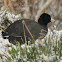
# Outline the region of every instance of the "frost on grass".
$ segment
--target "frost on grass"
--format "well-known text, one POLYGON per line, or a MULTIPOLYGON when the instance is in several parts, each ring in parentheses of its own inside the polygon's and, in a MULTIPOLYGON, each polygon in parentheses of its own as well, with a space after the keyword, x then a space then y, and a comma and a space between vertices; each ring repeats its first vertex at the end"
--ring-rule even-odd
POLYGON ((7 18, 8 20, 8 21, 12 22, 12 23, 17 20, 18 20, 21 15, 22 14, 15 15, 9 12, 8 12, 6 7, 1 7, 0 14, 0 24, 2 24, 7 18))
POLYGON ((15 49, 12 45, 12 49, 9 50, 9 53, 11 57, 8 56, 7 60, 8 58, 8 61, 15 62, 13 61, 17 62, 21 61, 19 62, 58 62, 62 61, 62 30, 60 31, 53 30, 52 33, 48 28, 48 33, 44 39, 40 40, 36 40, 34 44, 28 45, 25 44, 21 45, 21 48, 19 42, 16 47, 15 49), (9 58, 10 58, 10 59, 9 60, 9 58))
POLYGON ((9 43, 8 39, 3 39, 2 36, 2 30, 5 29, 7 28, 5 27, 7 27, 12 23, 17 20, 18 20, 21 15, 20 14, 16 15, 13 14, 7 11, 7 8, 3 7, 0 8, 1 9, 0 12, 0 62, 5 62, 6 58, 7 57, 5 57, 7 53, 9 57, 10 55, 8 53, 8 46, 10 49, 11 44, 9 43))
MULTIPOLYGON (((0 62, 6 62, 4 61, 9 62, 61 62, 62 60, 62 30, 58 31, 54 29, 53 30, 54 26, 52 29, 53 29, 52 32, 49 28, 48 31, 48 33, 44 39, 40 40, 36 40, 34 44, 28 45, 25 44, 21 45, 21 48, 20 45, 18 42, 15 47, 14 45, 13 45, 9 43, 8 39, 3 39, 1 34, 2 30, 2 29, 0 29, 0 62)), ((3 23, 4 23, 7 18, 8 20, 8 21, 12 23, 17 20, 18 20, 20 15, 16 15, 12 14, 11 13, 7 11, 7 9, 2 7, 0 11, 0 24, 1 28, 2 28, 3 25, 4 27, 3 23)))

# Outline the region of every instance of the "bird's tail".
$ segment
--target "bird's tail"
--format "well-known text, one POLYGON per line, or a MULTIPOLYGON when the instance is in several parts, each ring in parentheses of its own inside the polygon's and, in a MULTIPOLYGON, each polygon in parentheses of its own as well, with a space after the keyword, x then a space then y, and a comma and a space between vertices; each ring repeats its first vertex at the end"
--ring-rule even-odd
POLYGON ((5 35, 6 33, 2 31, 2 36, 4 39, 8 39, 6 38, 10 37, 5 35))

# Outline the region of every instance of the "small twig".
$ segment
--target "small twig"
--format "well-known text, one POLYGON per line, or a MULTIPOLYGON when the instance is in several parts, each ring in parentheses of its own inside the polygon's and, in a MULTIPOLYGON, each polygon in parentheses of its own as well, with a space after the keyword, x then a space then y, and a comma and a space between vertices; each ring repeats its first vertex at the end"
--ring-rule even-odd
POLYGON ((62 4, 62 0, 58 0, 58 3, 56 8, 58 11, 58 9, 62 4))
POLYGON ((41 36, 37 39, 41 39, 45 37, 44 36, 41 36))
POLYGON ((40 35, 45 36, 45 34, 43 33, 39 33, 40 35))
POLYGON ((15 14, 15 11, 12 5, 11 0, 8 0, 8 5, 13 13, 15 14))
POLYGON ((24 20, 23 19, 23 24, 24 24, 31 37, 34 41, 34 38, 27 26, 24 20))
POLYGON ((25 18, 30 18, 31 17, 30 12, 30 8, 28 2, 28 0, 26 0, 25 3, 25 14, 26 14, 25 18))
POLYGON ((6 6, 7 8, 8 4, 8 0, 4 0, 4 6, 6 6))
POLYGON ((27 45, 26 35, 24 25, 25 25, 24 22, 25 24, 24 20, 22 21, 23 27, 24 34, 25 42, 27 45))
POLYGON ((54 17, 55 21, 57 19, 59 14, 58 14, 55 16, 54 17))

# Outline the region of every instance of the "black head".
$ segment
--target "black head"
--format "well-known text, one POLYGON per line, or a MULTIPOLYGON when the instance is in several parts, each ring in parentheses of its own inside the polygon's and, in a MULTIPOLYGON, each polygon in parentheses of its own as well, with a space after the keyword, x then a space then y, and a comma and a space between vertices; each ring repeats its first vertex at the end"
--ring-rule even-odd
POLYGON ((51 23, 51 16, 49 14, 45 13, 43 13, 38 20, 38 23, 42 25, 47 25, 50 21, 51 23))

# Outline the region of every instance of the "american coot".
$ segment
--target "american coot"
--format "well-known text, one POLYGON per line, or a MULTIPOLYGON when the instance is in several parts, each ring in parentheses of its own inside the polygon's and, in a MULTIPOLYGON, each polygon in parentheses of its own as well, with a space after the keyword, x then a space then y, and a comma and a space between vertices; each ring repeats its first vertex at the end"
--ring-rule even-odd
POLYGON ((27 19, 22 19, 15 22, 10 25, 5 31, 6 32, 2 32, 2 35, 4 39, 7 38, 8 38, 11 43, 15 44, 15 40, 20 42, 20 44, 23 44, 23 42, 24 41, 31 41, 33 38, 35 40, 39 38, 39 39, 43 39, 42 38, 46 36, 44 35, 46 35, 48 31, 47 26, 48 23, 51 22, 51 18, 49 14, 45 13, 44 13, 39 17, 38 22, 38 23, 33 20, 27 19), (22 41, 22 40, 23 40, 23 41, 22 41))

